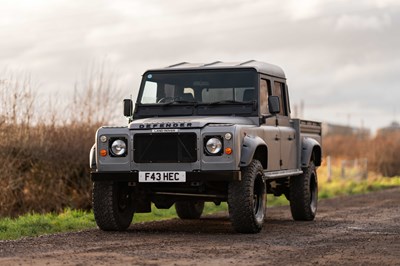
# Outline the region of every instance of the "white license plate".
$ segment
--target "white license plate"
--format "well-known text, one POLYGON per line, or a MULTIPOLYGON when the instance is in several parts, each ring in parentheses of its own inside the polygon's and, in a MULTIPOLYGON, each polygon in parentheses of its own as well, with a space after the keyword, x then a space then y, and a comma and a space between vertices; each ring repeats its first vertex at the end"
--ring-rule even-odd
POLYGON ((186 182, 186 172, 182 171, 173 172, 169 171, 146 171, 142 172, 143 171, 139 172, 139 182, 186 182))

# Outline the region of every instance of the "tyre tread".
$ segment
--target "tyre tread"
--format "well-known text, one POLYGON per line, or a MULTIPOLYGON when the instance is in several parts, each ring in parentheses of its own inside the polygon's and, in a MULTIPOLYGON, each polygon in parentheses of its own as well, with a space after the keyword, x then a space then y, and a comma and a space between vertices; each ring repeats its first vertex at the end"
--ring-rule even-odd
POLYGON ((262 174, 263 167, 261 163, 257 160, 253 160, 243 171, 242 181, 236 181, 232 182, 229 186, 228 193, 228 201, 229 213, 230 219, 235 230, 240 233, 257 233, 261 231, 262 227, 262 221, 260 224, 257 220, 253 212, 253 202, 252 197, 248 196, 253 194, 253 187, 254 181, 257 175, 262 174))
POLYGON ((317 178, 315 170, 315 165, 311 161, 309 167, 303 169, 303 174, 299 176, 290 178, 290 207, 292 216, 294 220, 299 221, 312 221, 315 217, 315 212, 313 213, 310 206, 311 191, 309 190, 312 174, 314 173, 316 178, 317 178))
MULTIPOLYGON (((125 230, 129 227, 130 223, 122 220, 118 212, 117 204, 115 201, 115 192, 113 182, 94 182, 93 187, 92 198, 93 210, 96 223, 101 230, 108 231, 121 231, 125 230)), ((131 217, 130 221, 133 219, 131 217)), ((132 216, 133 218, 133 211, 132 216)))

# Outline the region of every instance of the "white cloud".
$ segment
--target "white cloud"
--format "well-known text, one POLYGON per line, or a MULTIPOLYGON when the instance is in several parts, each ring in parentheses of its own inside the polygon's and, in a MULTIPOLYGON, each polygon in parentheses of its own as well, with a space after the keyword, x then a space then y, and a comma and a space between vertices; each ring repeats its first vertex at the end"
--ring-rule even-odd
POLYGON ((338 30, 382 30, 383 28, 391 26, 392 21, 390 16, 387 14, 381 16, 373 15, 368 16, 352 15, 347 15, 347 14, 339 17, 336 22, 335 29, 338 30))
POLYGON ((400 2, 397 0, 373 0, 374 5, 379 8, 383 8, 395 6, 399 6, 400 4, 400 2))
POLYGON ((286 7, 291 18, 291 19, 296 20, 309 19, 318 15, 319 11, 319 6, 320 1, 316 0, 291 0, 287 2, 286 1, 281 3, 283 4, 286 2, 286 7))

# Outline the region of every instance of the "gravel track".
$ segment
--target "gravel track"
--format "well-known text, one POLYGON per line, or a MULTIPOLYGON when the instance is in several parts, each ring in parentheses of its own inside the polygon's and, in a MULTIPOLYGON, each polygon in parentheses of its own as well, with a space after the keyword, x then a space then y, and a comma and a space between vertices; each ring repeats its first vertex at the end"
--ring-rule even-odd
POLYGON ((78 232, 50 235, 13 241, 0 241, 0 265, 108 265, 112 264, 125 265, 300 265, 310 264, 331 265, 400 265, 400 187, 362 195, 344 197, 320 201, 316 220, 312 222, 295 222, 291 219, 289 206, 269 208, 263 230, 259 234, 249 235, 234 233, 226 212, 210 216, 194 221, 182 221, 178 219, 137 224, 132 225, 127 232, 105 232, 95 229, 78 232))

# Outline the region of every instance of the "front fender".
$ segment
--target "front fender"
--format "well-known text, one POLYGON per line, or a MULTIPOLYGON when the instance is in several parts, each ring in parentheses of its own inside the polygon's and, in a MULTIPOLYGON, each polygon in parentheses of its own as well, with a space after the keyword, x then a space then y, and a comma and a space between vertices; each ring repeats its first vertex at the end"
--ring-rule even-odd
POLYGON ((307 167, 313 158, 314 162, 315 166, 320 166, 321 164, 321 148, 320 143, 316 140, 312 138, 309 138, 305 137, 302 142, 301 159, 301 164, 302 168, 307 167))
POLYGON ((89 163, 90 169, 95 170, 97 168, 96 163, 96 144, 94 144, 91 149, 90 151, 89 158, 89 163))
POLYGON ((263 146, 267 147, 266 143, 260 137, 256 136, 254 136, 246 135, 243 140, 242 146, 241 149, 240 163, 240 167, 244 167, 249 165, 253 158, 256 150, 259 146, 263 146))

